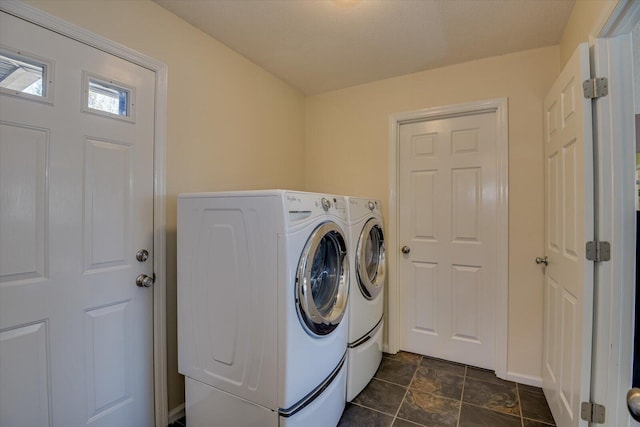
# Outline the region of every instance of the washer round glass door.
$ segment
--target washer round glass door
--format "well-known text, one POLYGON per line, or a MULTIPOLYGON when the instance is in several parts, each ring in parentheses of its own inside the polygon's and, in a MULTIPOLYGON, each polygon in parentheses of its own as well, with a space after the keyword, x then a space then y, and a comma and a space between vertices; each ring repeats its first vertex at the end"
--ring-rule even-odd
POLYGON ((385 253, 384 236, 380 222, 376 219, 372 218, 365 224, 359 238, 356 254, 356 274, 359 287, 364 297, 370 300, 374 299, 383 289, 385 278, 385 253))
POLYGON ((315 335, 326 335, 330 333, 338 326, 344 315, 347 307, 348 289, 348 266, 347 249, 344 236, 339 226, 332 222, 324 222, 313 231, 304 248, 298 266, 296 280, 296 296, 298 311, 303 324, 309 332, 315 335))

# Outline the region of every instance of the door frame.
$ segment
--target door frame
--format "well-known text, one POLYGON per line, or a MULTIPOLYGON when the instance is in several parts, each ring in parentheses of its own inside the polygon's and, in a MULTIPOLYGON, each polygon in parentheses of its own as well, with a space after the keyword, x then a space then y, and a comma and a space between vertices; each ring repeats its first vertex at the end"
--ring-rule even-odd
POLYGON ((611 242, 611 257, 609 262, 596 263, 595 275, 594 338, 592 361, 591 401, 606 405, 607 423, 618 426, 631 425, 626 405, 626 395, 632 378, 635 299, 635 272, 635 236, 636 224, 634 199, 627 196, 635 192, 635 156, 629 146, 618 142, 635 140, 634 120, 628 118, 628 112, 633 110, 633 92, 627 89, 633 84, 633 60, 630 56, 631 48, 631 31, 640 21, 640 2, 633 0, 620 0, 595 40, 590 40, 593 76, 609 78, 609 95, 598 99, 593 103, 594 133, 596 188, 596 216, 595 239, 611 242))
POLYGON ((388 344, 385 351, 396 353, 400 348, 400 337, 403 324, 400 317, 401 311, 402 294, 399 282, 398 254, 399 242, 399 142, 400 128, 402 124, 486 113, 496 113, 496 139, 497 203, 497 269, 495 328, 495 372, 498 377, 507 379, 508 297, 508 104, 507 97, 419 110, 390 115, 389 130, 389 202, 386 240, 388 244, 387 257, 389 271, 388 292, 388 344))
POLYGON ((3 0, 0 4, 0 10, 125 60, 155 72, 154 168, 153 172, 154 188, 153 224, 154 244, 153 248, 155 281, 153 288, 153 345, 155 426, 164 426, 168 425, 167 374, 166 322, 166 138, 167 96, 167 65, 155 59, 70 23, 17 0, 3 0))

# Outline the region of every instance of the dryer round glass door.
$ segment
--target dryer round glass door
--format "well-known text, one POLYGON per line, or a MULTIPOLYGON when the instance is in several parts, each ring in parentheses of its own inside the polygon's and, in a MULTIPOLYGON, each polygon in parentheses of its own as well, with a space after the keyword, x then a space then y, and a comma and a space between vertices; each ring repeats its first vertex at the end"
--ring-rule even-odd
POLYGON ((298 311, 303 324, 308 332, 315 335, 327 335, 338 326, 346 311, 348 292, 348 267, 347 250, 344 236, 342 231, 338 225, 332 222, 325 222, 316 228, 308 240, 303 250, 298 266, 296 280, 296 296, 298 311))
POLYGON ((370 299, 374 299, 383 289, 385 278, 385 253, 384 236, 380 222, 376 219, 372 218, 365 224, 359 238, 356 254, 356 270, 357 280, 360 289, 365 298, 370 299))

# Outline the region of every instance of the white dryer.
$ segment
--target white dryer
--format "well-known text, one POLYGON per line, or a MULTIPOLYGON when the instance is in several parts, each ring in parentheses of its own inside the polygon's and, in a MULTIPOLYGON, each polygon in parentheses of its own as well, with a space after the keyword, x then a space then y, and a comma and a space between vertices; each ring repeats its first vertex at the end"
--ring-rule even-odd
POLYGON ((339 197, 279 190, 193 194, 183 194, 178 197, 178 328, 179 372, 186 376, 186 413, 190 426, 324 427, 337 425, 345 405, 348 285, 347 224, 346 201, 339 197))
POLYGON ((349 238, 351 251, 350 268, 349 326, 348 340, 347 401, 353 400, 372 379, 382 360, 384 287, 386 274, 385 249, 381 203, 375 200, 351 197, 347 197, 349 224, 349 238))

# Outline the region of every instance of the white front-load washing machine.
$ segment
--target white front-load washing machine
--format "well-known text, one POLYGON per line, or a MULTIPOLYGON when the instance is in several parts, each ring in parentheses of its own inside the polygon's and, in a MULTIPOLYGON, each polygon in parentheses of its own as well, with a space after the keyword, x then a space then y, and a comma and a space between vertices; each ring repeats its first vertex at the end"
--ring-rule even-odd
POLYGON ((186 411, 189 426, 324 427, 337 425, 345 404, 348 288, 349 278, 346 200, 340 197, 280 190, 265 191, 182 194, 178 196, 178 371, 185 375, 186 411))
POLYGON ((383 334, 384 288, 386 274, 385 249, 381 203, 376 200, 352 197, 347 197, 349 225, 349 243, 352 250, 350 261, 350 279, 348 353, 347 386, 347 400, 351 401, 360 393, 373 377, 380 364, 382 357, 383 334))

